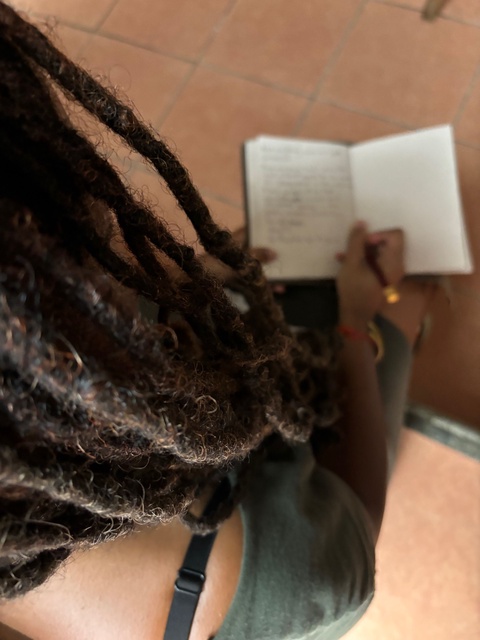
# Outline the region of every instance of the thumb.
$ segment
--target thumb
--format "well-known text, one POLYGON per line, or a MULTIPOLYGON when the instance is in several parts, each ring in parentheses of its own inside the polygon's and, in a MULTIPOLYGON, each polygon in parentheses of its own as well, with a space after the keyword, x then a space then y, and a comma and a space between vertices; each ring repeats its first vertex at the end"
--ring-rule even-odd
POLYGON ((360 264, 365 257, 365 246, 367 238, 367 226, 365 222, 361 221, 357 221, 350 231, 347 245, 346 260, 351 263, 360 264))
POLYGON ((255 258, 261 262, 262 264, 266 264, 278 258, 278 254, 274 251, 268 248, 262 247, 255 247, 250 249, 250 254, 255 258))

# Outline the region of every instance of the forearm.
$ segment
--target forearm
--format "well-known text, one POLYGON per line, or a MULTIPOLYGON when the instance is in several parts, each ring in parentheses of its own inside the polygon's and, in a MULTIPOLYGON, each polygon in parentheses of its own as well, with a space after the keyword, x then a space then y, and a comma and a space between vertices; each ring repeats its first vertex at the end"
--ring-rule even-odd
POLYGON ((332 445, 323 452, 314 447, 314 452, 318 462, 342 478, 358 496, 371 516, 376 534, 380 530, 385 504, 387 477, 387 459, 386 430, 372 346, 367 342, 347 339, 341 353, 342 380, 347 398, 344 417, 342 421, 344 439, 341 444, 332 445))

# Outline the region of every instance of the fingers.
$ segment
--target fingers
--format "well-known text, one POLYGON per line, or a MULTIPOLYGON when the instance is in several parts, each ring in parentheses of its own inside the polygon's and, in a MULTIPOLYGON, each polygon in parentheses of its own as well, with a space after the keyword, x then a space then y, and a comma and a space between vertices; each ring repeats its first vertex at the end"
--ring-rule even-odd
MULTIPOLYGON (((366 242, 368 245, 372 245, 376 247, 380 247, 385 241, 385 233, 378 232, 374 233, 367 234, 366 238, 366 242)), ((336 260, 340 262, 344 262, 347 254, 343 252, 337 252, 335 255, 336 260)))
POLYGON ((246 227, 243 227, 233 232, 232 233, 232 237, 235 242, 243 248, 246 244, 247 236, 246 227))
POLYGON ((367 235, 367 227, 365 222, 361 221, 357 221, 350 231, 345 258, 349 262, 353 264, 359 264, 365 259, 365 246, 367 235))
POLYGON ((250 254, 260 262, 264 264, 274 261, 278 258, 278 254, 271 249, 263 247, 255 247, 250 250, 250 254))
MULTIPOLYGON (((278 258, 278 254, 270 248, 264 247, 254 247, 249 249, 250 254, 259 261, 263 264, 269 263, 278 258)), ((232 233, 232 237, 235 242, 242 247, 246 247, 247 236, 247 232, 246 227, 243 227, 233 232, 232 233)))
POLYGON ((379 255, 377 261, 379 265, 392 282, 397 283, 401 280, 404 275, 404 234, 402 230, 396 229, 386 233, 385 242, 379 255))
POLYGON ((365 244, 373 245, 382 250, 385 246, 397 253, 402 253, 404 248, 404 234, 402 230, 398 229, 369 233, 366 232, 366 223, 362 221, 358 221, 351 229, 347 243, 347 252, 336 252, 335 257, 340 260, 344 260, 347 255, 352 256, 352 250, 358 259, 362 254, 362 250, 365 244), (363 247, 362 244, 362 237, 363 239, 363 247))
POLYGON ((367 246, 375 249, 375 259, 389 281, 393 283, 398 283, 404 275, 404 232, 400 229, 382 231, 371 233, 367 233, 366 223, 358 222, 352 228, 348 240, 346 252, 339 252, 335 254, 335 259, 341 263, 347 262, 355 266, 359 266, 365 258, 365 250, 367 246))

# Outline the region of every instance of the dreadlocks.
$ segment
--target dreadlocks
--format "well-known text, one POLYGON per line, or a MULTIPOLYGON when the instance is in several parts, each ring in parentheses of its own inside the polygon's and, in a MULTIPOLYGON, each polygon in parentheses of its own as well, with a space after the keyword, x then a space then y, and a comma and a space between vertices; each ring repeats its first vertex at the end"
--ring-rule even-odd
POLYGON ((338 415, 335 391, 336 344, 326 335, 293 336, 273 298, 259 263, 233 241, 229 232, 218 228, 184 167, 157 134, 135 116, 134 111, 56 49, 43 33, 0 1, 0 515, 0 597, 12 597, 40 585, 73 550, 127 534, 137 524, 167 523, 177 516, 196 534, 216 530, 243 497, 251 473, 277 442, 286 446, 308 441, 314 431, 332 425, 338 415), (66 100, 82 107, 145 159, 163 180, 192 224, 204 251, 233 269, 236 289, 244 294, 251 309, 241 315, 225 293, 222 283, 207 271, 191 246, 177 240, 154 211, 134 194, 108 162, 59 107, 55 92, 62 92, 66 100), (237 469, 239 482, 230 496, 208 517, 194 517, 188 509, 200 492, 231 469, 237 469), (139 295, 159 306, 159 322, 152 325, 139 316, 135 302, 139 295))

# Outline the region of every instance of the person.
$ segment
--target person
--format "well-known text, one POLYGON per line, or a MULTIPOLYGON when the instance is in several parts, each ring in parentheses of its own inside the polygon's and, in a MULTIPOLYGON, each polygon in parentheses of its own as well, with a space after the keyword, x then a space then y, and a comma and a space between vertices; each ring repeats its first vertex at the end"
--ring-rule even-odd
POLYGON ((383 517, 388 476, 393 468, 415 338, 427 303, 422 286, 403 280, 404 237, 400 230, 370 234, 364 223, 352 228, 334 287, 311 289, 304 312, 314 307, 322 316, 312 328, 287 313, 291 290, 275 295, 257 258, 272 259, 266 248, 249 252, 230 233, 217 226, 186 171, 162 140, 123 103, 55 48, 48 38, 4 3, 0 1, 0 167, 0 359, 1 363, 0 534, 0 614, 2 638, 60 639, 165 638, 177 575, 193 538, 216 534, 205 572, 206 578, 188 636, 190 640, 241 638, 252 640, 341 637, 366 611, 374 595, 375 549, 383 517), (203 257, 175 237, 150 207, 139 201, 108 162, 68 118, 57 97, 60 90, 68 101, 82 106, 145 158, 167 185, 192 224, 204 251, 203 257), (366 258, 366 247, 375 247, 378 267, 402 297, 397 305, 387 305, 379 279, 366 258), (223 478, 230 478, 231 490, 209 510, 223 478), (374 318, 382 340, 373 348, 367 326, 374 318), (232 300, 235 293, 244 297, 244 310, 232 300), (385 354, 375 362, 382 341, 385 354))

